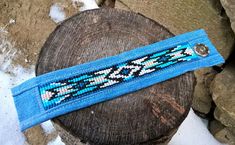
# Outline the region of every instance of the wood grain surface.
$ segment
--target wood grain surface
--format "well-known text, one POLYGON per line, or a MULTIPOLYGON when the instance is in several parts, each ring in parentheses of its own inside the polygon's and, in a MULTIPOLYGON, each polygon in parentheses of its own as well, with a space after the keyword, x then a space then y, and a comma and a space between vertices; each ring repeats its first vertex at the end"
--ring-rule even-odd
MULTIPOLYGON (((158 144, 166 141, 184 120, 189 110, 191 104, 195 79, 193 73, 190 72, 175 78, 159 83, 147 88, 128 94, 121 96, 118 98, 91 106, 84 109, 72 112, 54 119, 60 125, 75 136, 79 137, 84 142, 89 142, 89 144, 100 145, 152 144, 158 144)), ((42 48, 38 61, 36 69, 36 74, 38 75, 79 64, 105 57, 115 55, 119 53, 166 39, 174 35, 165 28, 156 22, 139 14, 126 11, 108 8, 93 10, 83 12, 72 17, 65 21, 52 32, 42 48)))

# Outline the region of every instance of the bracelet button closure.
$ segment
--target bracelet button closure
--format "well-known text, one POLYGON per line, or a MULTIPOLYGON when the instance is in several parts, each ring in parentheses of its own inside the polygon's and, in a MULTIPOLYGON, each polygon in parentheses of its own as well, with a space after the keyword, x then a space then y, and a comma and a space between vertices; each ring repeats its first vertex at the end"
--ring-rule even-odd
POLYGON ((204 57, 208 56, 209 52, 209 48, 204 44, 199 43, 195 45, 194 48, 195 53, 203 57, 204 57))

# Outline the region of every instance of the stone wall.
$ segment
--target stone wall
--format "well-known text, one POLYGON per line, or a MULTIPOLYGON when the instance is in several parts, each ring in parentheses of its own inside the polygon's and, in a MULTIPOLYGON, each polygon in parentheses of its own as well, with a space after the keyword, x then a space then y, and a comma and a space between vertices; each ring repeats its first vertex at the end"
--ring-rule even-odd
POLYGON ((231 25, 232 28, 235 33, 235 1, 233 0, 220 0, 222 5, 224 8, 226 12, 226 13, 230 19, 231 25))

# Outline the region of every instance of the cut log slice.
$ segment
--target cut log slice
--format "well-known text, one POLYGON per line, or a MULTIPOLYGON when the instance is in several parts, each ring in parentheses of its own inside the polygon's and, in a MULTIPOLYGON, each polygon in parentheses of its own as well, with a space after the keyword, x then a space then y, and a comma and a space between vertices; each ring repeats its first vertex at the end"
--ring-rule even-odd
MULTIPOLYGON (((162 82, 141 90, 121 96, 116 99, 104 102, 79 110, 67 114, 53 119, 60 125, 75 136, 79 138, 84 142, 89 142, 89 144, 102 145, 150 144, 154 142, 156 143, 165 142, 169 137, 175 131, 185 118, 190 108, 192 99, 195 79, 193 73, 190 72, 178 77, 162 82)), ((36 68, 36 74, 39 75, 56 70, 65 68, 91 61, 104 57, 115 55, 125 51, 133 49, 137 47, 146 45, 175 36, 161 25, 154 21, 139 14, 126 11, 108 8, 86 11, 76 15, 68 19, 58 26, 46 41, 41 51, 36 68)))

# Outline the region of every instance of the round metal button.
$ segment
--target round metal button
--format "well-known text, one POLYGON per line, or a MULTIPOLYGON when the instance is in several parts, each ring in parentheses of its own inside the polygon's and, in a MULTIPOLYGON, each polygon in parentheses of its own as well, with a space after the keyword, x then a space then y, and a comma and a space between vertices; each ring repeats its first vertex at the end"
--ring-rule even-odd
POLYGON ((196 44, 196 47, 195 45, 194 49, 196 53, 197 54, 201 56, 206 57, 209 53, 209 49, 206 45, 202 44, 196 44))

